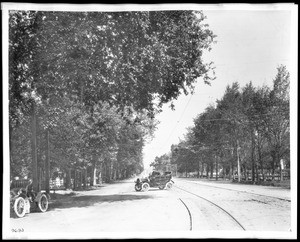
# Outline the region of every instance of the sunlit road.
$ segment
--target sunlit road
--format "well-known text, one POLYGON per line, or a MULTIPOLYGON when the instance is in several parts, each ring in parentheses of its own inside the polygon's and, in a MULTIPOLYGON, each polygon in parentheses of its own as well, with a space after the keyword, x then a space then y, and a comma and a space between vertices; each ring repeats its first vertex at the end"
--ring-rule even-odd
POLYGON ((101 234, 107 232, 138 232, 161 231, 192 231, 225 230, 240 231, 244 230, 273 231, 289 231, 291 224, 289 189, 279 189, 275 191, 279 198, 259 194, 262 190, 254 186, 247 192, 232 184, 226 184, 226 186, 186 181, 182 179, 174 178, 175 184, 171 190, 161 190, 152 187, 148 192, 135 192, 133 180, 106 185, 94 190, 77 192, 60 200, 53 200, 48 211, 44 213, 35 212, 28 214, 23 218, 10 218, 10 225, 11 229, 23 229, 21 233, 14 235, 23 237, 46 234, 46 238, 58 237, 65 238, 69 235, 79 234, 86 238, 93 238, 93 233, 101 234))

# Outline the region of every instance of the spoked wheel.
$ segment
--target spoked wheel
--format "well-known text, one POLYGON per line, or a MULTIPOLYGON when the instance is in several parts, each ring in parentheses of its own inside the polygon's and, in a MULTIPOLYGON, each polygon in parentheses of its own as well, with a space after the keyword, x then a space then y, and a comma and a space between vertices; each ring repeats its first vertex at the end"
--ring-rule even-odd
POLYGON ((17 216, 21 218, 22 217, 24 217, 26 212, 25 205, 25 199, 23 197, 19 197, 15 200, 14 205, 14 211, 17 216))
POLYGON ((166 185, 166 189, 169 190, 171 189, 173 184, 170 182, 169 181, 166 185))
POLYGON ((161 190, 163 190, 165 187, 165 185, 160 185, 159 188, 161 190))
POLYGON ((137 191, 141 191, 142 190, 142 186, 139 184, 135 184, 135 190, 137 191))
POLYGON ((143 183, 142 186, 142 190, 146 192, 149 190, 150 186, 147 182, 145 183, 143 183))
POLYGON ((38 203, 38 207, 37 205, 39 211, 42 212, 46 212, 48 208, 48 199, 46 195, 44 194, 43 193, 39 199, 38 203))

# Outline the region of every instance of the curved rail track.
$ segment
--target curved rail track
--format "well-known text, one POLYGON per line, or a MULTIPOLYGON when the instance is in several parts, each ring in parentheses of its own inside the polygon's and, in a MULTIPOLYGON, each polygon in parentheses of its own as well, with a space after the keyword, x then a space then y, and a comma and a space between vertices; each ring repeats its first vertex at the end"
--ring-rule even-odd
POLYGON ((267 197, 276 199, 284 201, 291 202, 291 199, 278 197, 274 196, 267 195, 263 194, 260 194, 252 192, 239 190, 228 188, 216 186, 205 184, 200 184, 196 182, 190 181, 185 181, 183 182, 191 183, 201 186, 205 186, 212 187, 225 190, 233 191, 237 191, 243 193, 252 194, 258 196, 267 197))
MULTIPOLYGON (((195 196, 213 205, 218 208, 223 212, 229 216, 241 229, 245 231, 246 230, 244 226, 230 213, 223 208, 217 204, 208 199, 201 196, 197 194, 191 192, 182 188, 177 186, 178 185, 172 185, 175 187, 185 192, 195 196)), ((186 204, 187 203, 184 203, 182 199, 179 198, 179 199, 183 204, 186 208, 189 214, 190 222, 190 230, 194 229, 193 228, 193 224, 191 211, 190 210, 186 204)))

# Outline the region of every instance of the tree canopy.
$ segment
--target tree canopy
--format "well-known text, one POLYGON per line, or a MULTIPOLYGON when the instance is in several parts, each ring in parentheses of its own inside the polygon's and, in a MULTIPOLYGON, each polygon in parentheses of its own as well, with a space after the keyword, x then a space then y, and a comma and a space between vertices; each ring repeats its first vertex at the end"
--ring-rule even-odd
MULTIPOLYGON (((11 153, 16 155, 11 162, 11 167, 20 164, 20 155, 25 152, 15 152, 15 149, 31 151, 31 158, 27 153, 23 166, 30 168, 30 163, 35 163, 38 156, 39 164, 45 160, 50 149, 51 164, 65 169, 71 168, 90 169, 105 167, 108 177, 116 176, 125 177, 142 170, 142 149, 146 138, 152 135, 155 128, 155 114, 160 111, 163 104, 172 102, 180 95, 192 92, 197 78, 201 77, 206 84, 214 79, 212 64, 203 62, 202 57, 203 51, 210 49, 215 37, 212 31, 203 22, 205 17, 202 12, 186 11, 96 12, 15 11, 10 11, 9 30, 9 105, 11 153), (20 138, 31 137, 31 145, 27 142, 20 143, 20 138), (50 146, 46 145, 45 132, 50 134, 50 146), (31 122, 31 131, 22 126, 31 122)), ((12 168, 12 175, 20 175, 20 172, 12 168)))
POLYGON ((208 107, 194 119, 194 125, 188 129, 185 139, 178 144, 173 145, 171 151, 173 157, 172 161, 177 164, 181 172, 185 172, 198 171, 205 168, 206 172, 214 170, 223 175, 236 175, 238 160, 245 180, 251 176, 252 181, 257 181, 264 179, 267 171, 273 175, 281 171, 281 160, 284 160, 285 168, 289 168, 290 141, 289 118, 289 74, 285 66, 280 65, 277 69, 277 73, 272 87, 264 86, 255 88, 250 81, 246 86, 241 88, 237 82, 227 86, 224 94, 220 100, 216 100, 216 106, 212 105, 208 107), (187 162, 193 162, 189 166, 185 167, 187 162), (201 162, 202 166, 197 166, 197 162, 201 162), (252 171, 250 176, 249 171, 252 171))
POLYGON ((193 85, 198 77, 203 77, 205 82, 209 82, 214 77, 209 75, 210 65, 203 63, 201 57, 204 49, 209 49, 214 37, 213 33, 201 23, 205 17, 201 12, 185 11, 129 12, 24 12, 17 11, 11 13, 10 22, 10 49, 12 66, 10 81, 14 98, 26 95, 21 88, 28 87, 31 92, 35 91, 37 96, 46 99, 52 96, 69 96, 88 105, 95 103, 100 100, 122 108, 130 105, 136 110, 146 109, 153 115, 162 104, 176 99, 182 92, 186 94, 193 89, 193 85))

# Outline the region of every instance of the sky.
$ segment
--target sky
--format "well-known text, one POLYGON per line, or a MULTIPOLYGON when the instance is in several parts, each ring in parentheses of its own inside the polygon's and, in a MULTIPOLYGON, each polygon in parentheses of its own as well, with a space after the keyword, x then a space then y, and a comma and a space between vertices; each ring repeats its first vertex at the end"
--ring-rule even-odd
POLYGON ((217 43, 212 45, 212 51, 204 53, 203 59, 209 61, 213 61, 216 68, 216 78, 209 87, 200 77, 197 81, 194 94, 186 96, 183 93, 175 102, 175 111, 170 110, 169 105, 165 105, 162 112, 157 117, 160 123, 151 142, 147 143, 144 149, 144 165, 147 170, 150 163, 154 161, 155 157, 169 152, 172 144, 177 144, 184 136, 187 132, 187 127, 193 126, 193 121, 198 114, 202 113, 209 104, 214 104, 217 99, 221 99, 225 92, 226 86, 230 85, 234 82, 238 82, 242 88, 251 81, 255 87, 264 85, 271 86, 276 75, 278 66, 282 64, 286 66, 289 71, 293 65, 292 61, 293 51, 291 42, 293 37, 291 28, 292 22, 292 18, 291 11, 285 10, 264 10, 260 9, 256 10, 223 10, 209 10, 203 11, 207 18, 205 21, 217 37, 217 43))

